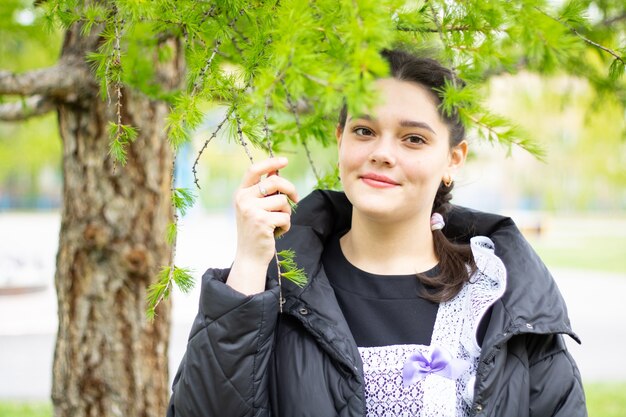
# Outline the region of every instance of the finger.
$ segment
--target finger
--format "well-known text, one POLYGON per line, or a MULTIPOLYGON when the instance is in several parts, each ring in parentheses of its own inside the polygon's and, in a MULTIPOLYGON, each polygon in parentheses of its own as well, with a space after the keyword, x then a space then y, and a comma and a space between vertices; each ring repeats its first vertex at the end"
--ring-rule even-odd
POLYGON ((269 212, 281 212, 291 214, 291 207, 287 199, 287 196, 283 194, 277 194, 261 199, 259 203, 261 208, 269 212))
POLYGON ((275 158, 270 158, 251 165, 246 172, 243 177, 241 185, 243 188, 249 187, 259 182, 264 175, 274 172, 284 167, 289 163, 286 157, 277 157, 275 158))
POLYGON ((268 217, 274 226, 274 230, 280 228, 283 233, 289 230, 291 223, 289 214, 281 212, 268 212, 268 217))
POLYGON ((278 193, 287 195, 292 201, 297 202, 299 199, 295 186, 288 180, 283 177, 274 175, 263 179, 258 183, 250 187, 249 188, 249 192, 256 197, 260 197, 269 196, 278 193))

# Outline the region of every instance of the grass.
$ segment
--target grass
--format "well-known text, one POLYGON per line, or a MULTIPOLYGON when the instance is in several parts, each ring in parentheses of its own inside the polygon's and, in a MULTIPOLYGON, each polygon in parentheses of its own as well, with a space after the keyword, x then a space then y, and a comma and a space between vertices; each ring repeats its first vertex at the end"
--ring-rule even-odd
POLYGON ((549 268, 561 268, 605 272, 626 275, 626 214, 604 213, 555 214, 536 212, 521 212, 513 216, 533 247, 549 268), (542 233, 536 234, 538 226, 542 233))
POLYGON ((548 240, 530 239, 531 244, 548 267, 555 268, 579 269, 608 272, 626 275, 626 236, 594 236, 577 239, 552 239, 548 240))
POLYGON ((531 212, 510 213, 531 244, 549 268, 561 268, 605 272, 626 275, 626 215, 619 213, 609 213, 591 212, 574 214, 562 213, 531 212))
MULTIPOLYGON (((602 383, 586 383, 585 387, 589 417, 622 417, 626 416, 626 382, 604 382, 602 383)), ((32 402, 24 403, 4 401, 0 401, 0 417, 52 417, 52 407, 50 403, 44 402, 32 402)))
POLYGON ((626 416, 626 382, 618 382, 610 383, 607 382, 603 383, 593 383, 585 384, 585 387, 589 417, 622 417, 626 416))
POLYGON ((47 402, 24 402, 0 401, 0 417, 52 417, 53 413, 51 403, 47 402))

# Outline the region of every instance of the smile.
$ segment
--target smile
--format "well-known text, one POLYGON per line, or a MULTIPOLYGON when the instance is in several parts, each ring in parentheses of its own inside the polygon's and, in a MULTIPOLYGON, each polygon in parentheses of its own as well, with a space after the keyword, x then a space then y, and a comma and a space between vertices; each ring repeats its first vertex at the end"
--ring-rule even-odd
POLYGON ((385 176, 372 173, 368 173, 359 177, 366 184, 375 188, 389 188, 401 185, 390 178, 385 176))

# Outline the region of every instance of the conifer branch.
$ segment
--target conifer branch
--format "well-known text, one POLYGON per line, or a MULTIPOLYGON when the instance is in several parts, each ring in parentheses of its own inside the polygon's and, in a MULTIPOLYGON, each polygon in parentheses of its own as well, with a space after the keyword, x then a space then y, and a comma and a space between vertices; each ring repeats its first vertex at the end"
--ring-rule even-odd
POLYGON ((248 43, 250 42, 249 38, 244 35, 234 24, 232 27, 232 28, 235 33, 245 42, 248 43))
POLYGON ((437 29, 436 31, 439 35, 441 42, 445 45, 446 43, 443 32, 443 29, 441 24, 438 19, 436 11, 431 1, 430 3, 429 1, 428 5, 431 12, 433 21, 437 29))
POLYGON ((326 80, 321 79, 312 75, 306 73, 301 75, 305 77, 305 78, 322 86, 327 87, 330 85, 328 81, 326 80))
POLYGON ((622 65, 626 65, 624 58, 617 52, 611 49, 591 40, 584 36, 575 28, 560 19, 553 16, 546 12, 538 6, 534 6, 535 9, 544 15, 553 20, 559 23, 571 31, 575 35, 588 44, 601 50, 606 52, 614 57, 618 61, 622 63, 622 65))
POLYGON ((167 266, 163 267, 156 282, 149 287, 147 298, 148 306, 146 313, 148 319, 153 320, 156 315, 156 309, 160 303, 168 297, 174 284, 176 284, 181 291, 186 292, 190 291, 194 285, 194 280, 188 269, 175 267, 176 248, 177 248, 176 240, 179 217, 178 210, 183 216, 186 210, 193 205, 195 196, 187 190, 175 188, 175 177, 176 157, 174 156, 171 168, 171 190, 173 213, 173 222, 168 226, 167 235, 167 241, 172 247, 168 264, 167 266))
POLYGON ((204 83, 204 80, 210 68, 213 61, 219 50, 221 43, 221 39, 216 39, 214 45, 211 56, 205 64, 197 78, 194 84, 193 89, 191 95, 196 95, 204 83))
MULTIPOLYGON (((267 113, 270 106, 270 97, 268 93, 266 96, 264 112, 264 123, 263 128, 265 136, 265 140, 268 151, 270 158, 274 157, 268 119, 267 113)), ((282 275, 280 267, 280 262, 276 248, 274 252, 274 257, 276 264, 279 289, 279 312, 282 313, 283 309, 284 300, 282 292, 282 275)))
MULTIPOLYGON (((438 28, 416 27, 412 27, 397 25, 396 30, 404 32, 427 33, 449 32, 465 32, 470 31, 481 32, 485 30, 483 29, 473 28, 467 25, 460 26, 442 27, 438 28)), ((431 10, 432 12, 432 5, 431 10)))
POLYGON ((36 116, 43 115, 51 111, 55 110, 55 102, 47 97, 38 95, 23 99, 19 101, 2 104, 0 106, 0 121, 22 121, 36 116))
POLYGON ((297 109, 295 104, 292 99, 291 95, 287 88, 287 87, 283 77, 280 81, 285 91, 286 97, 287 102, 291 112, 293 114, 301 141, 302 144, 305 150, 306 156, 309 163, 315 176, 317 181, 320 181, 321 178, 316 168, 309 148, 305 137, 301 135, 302 129, 297 109))
POLYGON ((109 132, 111 137, 110 150, 110 154, 114 156, 113 163, 113 171, 116 170, 118 162, 126 164, 126 147, 137 138, 137 133, 135 129, 122 123, 122 100, 123 96, 122 89, 123 85, 122 80, 122 74, 123 72, 121 54, 121 44, 122 30, 123 19, 121 23, 116 9, 115 11, 114 22, 114 38, 113 49, 111 53, 112 61, 107 61, 105 76, 106 89, 110 105, 110 96, 108 93, 109 77, 115 77, 113 82, 116 99, 115 107, 116 111, 116 122, 109 125, 109 132))
POLYGON ((498 143, 505 144, 509 146, 515 145, 525 150, 541 161, 545 161, 545 150, 535 142, 521 136, 518 128, 509 124, 507 126, 501 118, 490 115, 484 115, 479 118, 475 116, 465 109, 460 108, 459 112, 479 128, 487 131, 487 138, 490 142, 494 142, 494 138, 498 138, 498 143), (491 123, 489 119, 493 119, 491 123))
POLYGON ((240 57, 241 56, 244 54, 244 53, 242 49, 239 45, 237 41, 235 36, 232 36, 230 39, 232 45, 236 50, 240 57))
POLYGON ((272 146, 272 141, 271 139, 268 118, 268 110, 270 106, 270 98, 269 94, 266 96, 264 112, 264 121, 263 128, 265 136, 265 140, 270 158, 274 157, 272 146))
POLYGON ((307 282, 307 278, 305 273, 303 269, 298 267, 297 263, 295 261, 295 252, 292 250, 283 250, 277 253, 279 258, 283 258, 279 262, 279 267, 281 271, 280 277, 286 278, 301 288, 305 286, 307 282))
MULTIPOLYGON (((242 35, 237 29, 235 25, 236 25, 238 18, 244 14, 244 9, 241 9, 239 12, 238 16, 237 16, 230 21, 228 25, 229 27, 235 34, 240 35, 246 42, 245 36, 242 35)), ((240 56, 242 56, 243 55, 243 51, 239 46, 234 36, 233 35, 230 39, 233 46, 237 51, 240 56)))
POLYGON ((253 164, 254 160, 249 148, 249 146, 247 142, 244 138, 243 132, 242 130, 241 121, 236 109, 237 108, 233 108, 233 113, 235 118, 237 129, 237 135, 240 143, 243 147, 247 156, 250 161, 251 164, 253 164))
MULTIPOLYGON (((168 266, 163 271, 167 271, 167 275, 163 276, 150 288, 154 291, 159 291, 154 300, 148 300, 149 303, 147 313, 148 318, 154 318, 156 309, 161 302, 168 296, 172 286, 173 276, 175 267, 174 265, 176 250, 176 233, 178 222, 178 214, 176 209, 174 206, 173 215, 173 221, 171 227, 174 231, 172 236, 170 236, 172 249, 171 248, 168 266), (160 288, 156 287, 160 284, 160 288)), ((170 177, 171 181, 170 188, 172 196, 174 192, 175 170, 176 157, 174 154, 172 162, 170 177)))
POLYGON ((232 108, 218 125, 209 138, 205 141, 196 158, 192 167, 192 170, 194 178, 194 182, 199 190, 200 188, 199 181, 197 175, 197 166, 199 162, 201 156, 208 145, 217 135, 226 121, 229 119, 232 113, 232 108))
MULTIPOLYGON (((117 99, 116 106, 117 124, 119 129, 121 130, 122 120, 121 112, 122 108, 122 84, 121 77, 122 73, 121 56, 121 33, 119 25, 119 21, 116 14, 115 23, 115 29, 114 58, 114 65, 117 67, 115 85, 115 90, 117 99)), ((118 133, 119 136, 119 130, 118 133)))

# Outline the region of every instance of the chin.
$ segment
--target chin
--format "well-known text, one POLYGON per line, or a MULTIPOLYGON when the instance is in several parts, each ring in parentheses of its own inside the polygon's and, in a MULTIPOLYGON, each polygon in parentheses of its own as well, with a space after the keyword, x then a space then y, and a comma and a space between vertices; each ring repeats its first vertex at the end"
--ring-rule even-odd
POLYGON ((368 194, 362 192, 350 193, 346 192, 346 195, 353 206, 353 209, 359 212, 363 215, 369 218, 378 219, 382 220, 387 219, 391 216, 396 217, 399 209, 396 202, 390 200, 389 196, 368 194))

